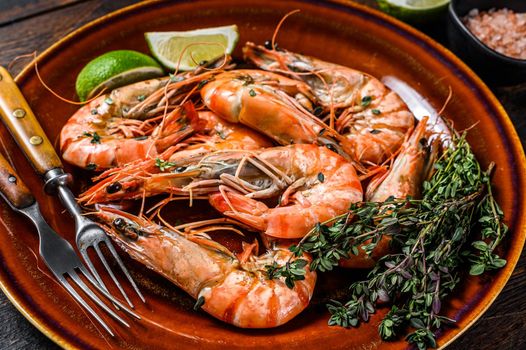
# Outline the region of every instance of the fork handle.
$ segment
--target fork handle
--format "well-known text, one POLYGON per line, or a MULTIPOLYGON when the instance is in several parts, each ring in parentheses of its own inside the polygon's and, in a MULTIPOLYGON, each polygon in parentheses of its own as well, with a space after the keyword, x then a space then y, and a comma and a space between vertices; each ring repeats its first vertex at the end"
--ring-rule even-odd
POLYGON ((33 204, 35 200, 30 191, 18 176, 7 160, 6 160, 0 152, 0 191, 6 200, 14 207, 18 209, 22 209, 28 207, 33 204))
POLYGON ((28 104, 15 82, 7 70, 0 66, 0 116, 14 138, 28 159, 39 174, 43 175, 48 171, 55 168, 61 168, 62 164, 57 154, 28 104))

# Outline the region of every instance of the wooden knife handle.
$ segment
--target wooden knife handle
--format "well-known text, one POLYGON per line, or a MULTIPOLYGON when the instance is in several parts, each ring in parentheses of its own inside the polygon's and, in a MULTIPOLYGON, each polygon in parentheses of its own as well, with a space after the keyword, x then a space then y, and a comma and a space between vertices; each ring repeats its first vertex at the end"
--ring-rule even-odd
POLYGON ((61 168, 62 164, 57 154, 29 106, 27 102, 11 76, 7 70, 0 66, 0 116, 12 135, 35 169, 40 175, 44 175, 48 171, 54 168, 61 168))
POLYGON ((35 200, 30 191, 22 181, 8 162, 0 152, 0 191, 4 196, 4 198, 10 202, 14 207, 20 209, 25 208, 33 204, 35 200))

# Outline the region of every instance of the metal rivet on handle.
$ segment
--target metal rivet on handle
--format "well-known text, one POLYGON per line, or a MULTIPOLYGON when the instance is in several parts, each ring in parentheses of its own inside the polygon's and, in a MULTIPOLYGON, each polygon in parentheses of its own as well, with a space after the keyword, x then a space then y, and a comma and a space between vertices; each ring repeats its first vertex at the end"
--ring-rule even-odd
POLYGON ((26 114, 25 110, 21 109, 22 108, 18 108, 14 110, 12 114, 13 114, 14 117, 19 118, 23 118, 26 114))
POLYGON ((9 175, 8 180, 10 183, 16 183, 17 179, 14 175, 9 175))
POLYGON ((29 140, 29 142, 33 145, 38 145, 42 143, 43 141, 42 137, 38 136, 32 136, 29 140))

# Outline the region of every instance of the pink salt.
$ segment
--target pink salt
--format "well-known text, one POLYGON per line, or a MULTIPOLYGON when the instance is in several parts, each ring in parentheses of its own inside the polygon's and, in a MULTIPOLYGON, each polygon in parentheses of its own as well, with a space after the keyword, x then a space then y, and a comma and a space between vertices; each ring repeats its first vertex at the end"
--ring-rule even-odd
POLYGON ((498 52, 507 56, 520 59, 526 59, 526 13, 516 13, 505 8, 500 10, 493 9, 486 11, 480 11, 476 9, 471 10, 463 20, 468 29, 480 40, 486 45, 498 52))

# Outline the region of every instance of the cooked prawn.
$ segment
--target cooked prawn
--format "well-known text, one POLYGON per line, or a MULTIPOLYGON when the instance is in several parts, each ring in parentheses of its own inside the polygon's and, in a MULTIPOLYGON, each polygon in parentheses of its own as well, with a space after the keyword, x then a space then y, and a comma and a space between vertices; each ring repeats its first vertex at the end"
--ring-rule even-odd
POLYGON ((310 113, 305 107, 312 98, 310 88, 303 82, 291 79, 281 75, 259 70, 245 70, 227 71, 218 75, 201 89, 202 100, 205 105, 220 116, 230 122, 243 124, 268 136, 281 145, 297 144, 301 143, 310 144, 329 144, 337 149, 340 143, 345 140, 337 132, 329 129, 327 125, 310 113))
POLYGON ((200 68, 195 71, 183 73, 174 76, 143 81, 121 87, 101 96, 80 108, 68 121, 61 131, 60 146, 64 160, 83 168, 100 170, 124 164, 132 160, 144 158, 147 154, 153 156, 192 133, 189 120, 179 113, 186 113, 180 106, 194 95, 198 94, 200 86, 219 71, 200 68))
POLYGON ((99 182, 80 195, 78 202, 85 204, 106 203, 112 201, 127 199, 134 199, 166 193, 175 193, 188 196, 188 192, 182 192, 181 189, 191 181, 191 177, 183 178, 176 174, 185 170, 188 165, 196 163, 207 154, 216 151, 228 149, 233 150, 255 150, 273 145, 267 138, 248 128, 238 124, 232 124, 216 116, 212 111, 200 111, 196 122, 199 133, 179 144, 171 147, 158 156, 139 160, 121 167, 107 171, 96 178, 99 182))
MULTIPOLYGON (((387 172, 378 176, 369 183, 365 196, 367 201, 378 202, 384 202, 390 197, 403 199, 409 196, 416 199, 420 197, 422 185, 429 171, 430 164, 432 164, 437 153, 437 140, 428 145, 429 134, 427 127, 427 123, 428 117, 421 120, 411 135, 403 144, 400 152, 387 172)), ((383 236, 370 256, 366 255, 364 250, 360 249, 357 256, 351 255, 349 259, 341 259, 340 266, 351 268, 369 268, 373 267, 378 259, 390 252, 391 236, 383 236)), ((365 241, 364 245, 370 243, 370 241, 365 241)))
MULTIPOLYGON (((134 259, 162 275, 185 291, 201 305, 201 309, 218 319, 242 328, 272 328, 286 323, 306 308, 312 296, 316 280, 316 273, 311 271, 306 267, 305 279, 296 281, 293 288, 287 287, 283 278, 269 280, 266 271, 266 266, 276 261, 280 266, 297 259, 288 249, 276 248, 259 257, 250 256, 241 261, 225 247, 203 235, 197 234, 187 234, 160 226, 144 219, 110 208, 102 208, 95 215, 107 224, 107 231, 114 241, 134 259)), ((310 257, 303 254, 302 259, 310 261, 310 257)))
POLYGON ((318 223, 347 211, 351 203, 361 201, 363 197, 362 187, 353 165, 342 157, 326 148, 313 145, 296 144, 290 146, 270 148, 252 152, 232 151, 219 152, 202 159, 196 167, 188 167, 189 172, 198 172, 198 178, 202 181, 193 181, 186 189, 198 190, 201 185, 209 186, 214 183, 212 179, 220 179, 216 184, 220 192, 211 194, 209 198, 210 203, 222 213, 272 237, 281 238, 301 238, 318 223), (272 209, 258 199, 276 197, 279 196, 279 205, 272 209))
POLYGON ((180 107, 173 110, 169 113, 161 124, 153 126, 147 121, 140 121, 131 119, 115 117, 101 112, 101 104, 106 104, 110 101, 103 101, 102 95, 83 107, 71 117, 61 131, 60 140, 62 155, 63 159, 74 165, 92 170, 100 170, 122 165, 138 159, 143 159, 148 156, 154 157, 170 146, 179 142, 195 131, 197 116, 193 105, 189 102, 180 107))
POLYGON ((345 136, 349 143, 342 145, 348 153, 352 159, 366 163, 379 164, 397 151, 414 124, 414 117, 400 97, 371 75, 353 69, 284 50, 272 50, 247 42, 243 49, 245 59, 251 62, 261 69, 284 74, 304 82, 309 86, 319 105, 330 111, 331 116, 337 117, 335 127, 338 132, 345 136))

